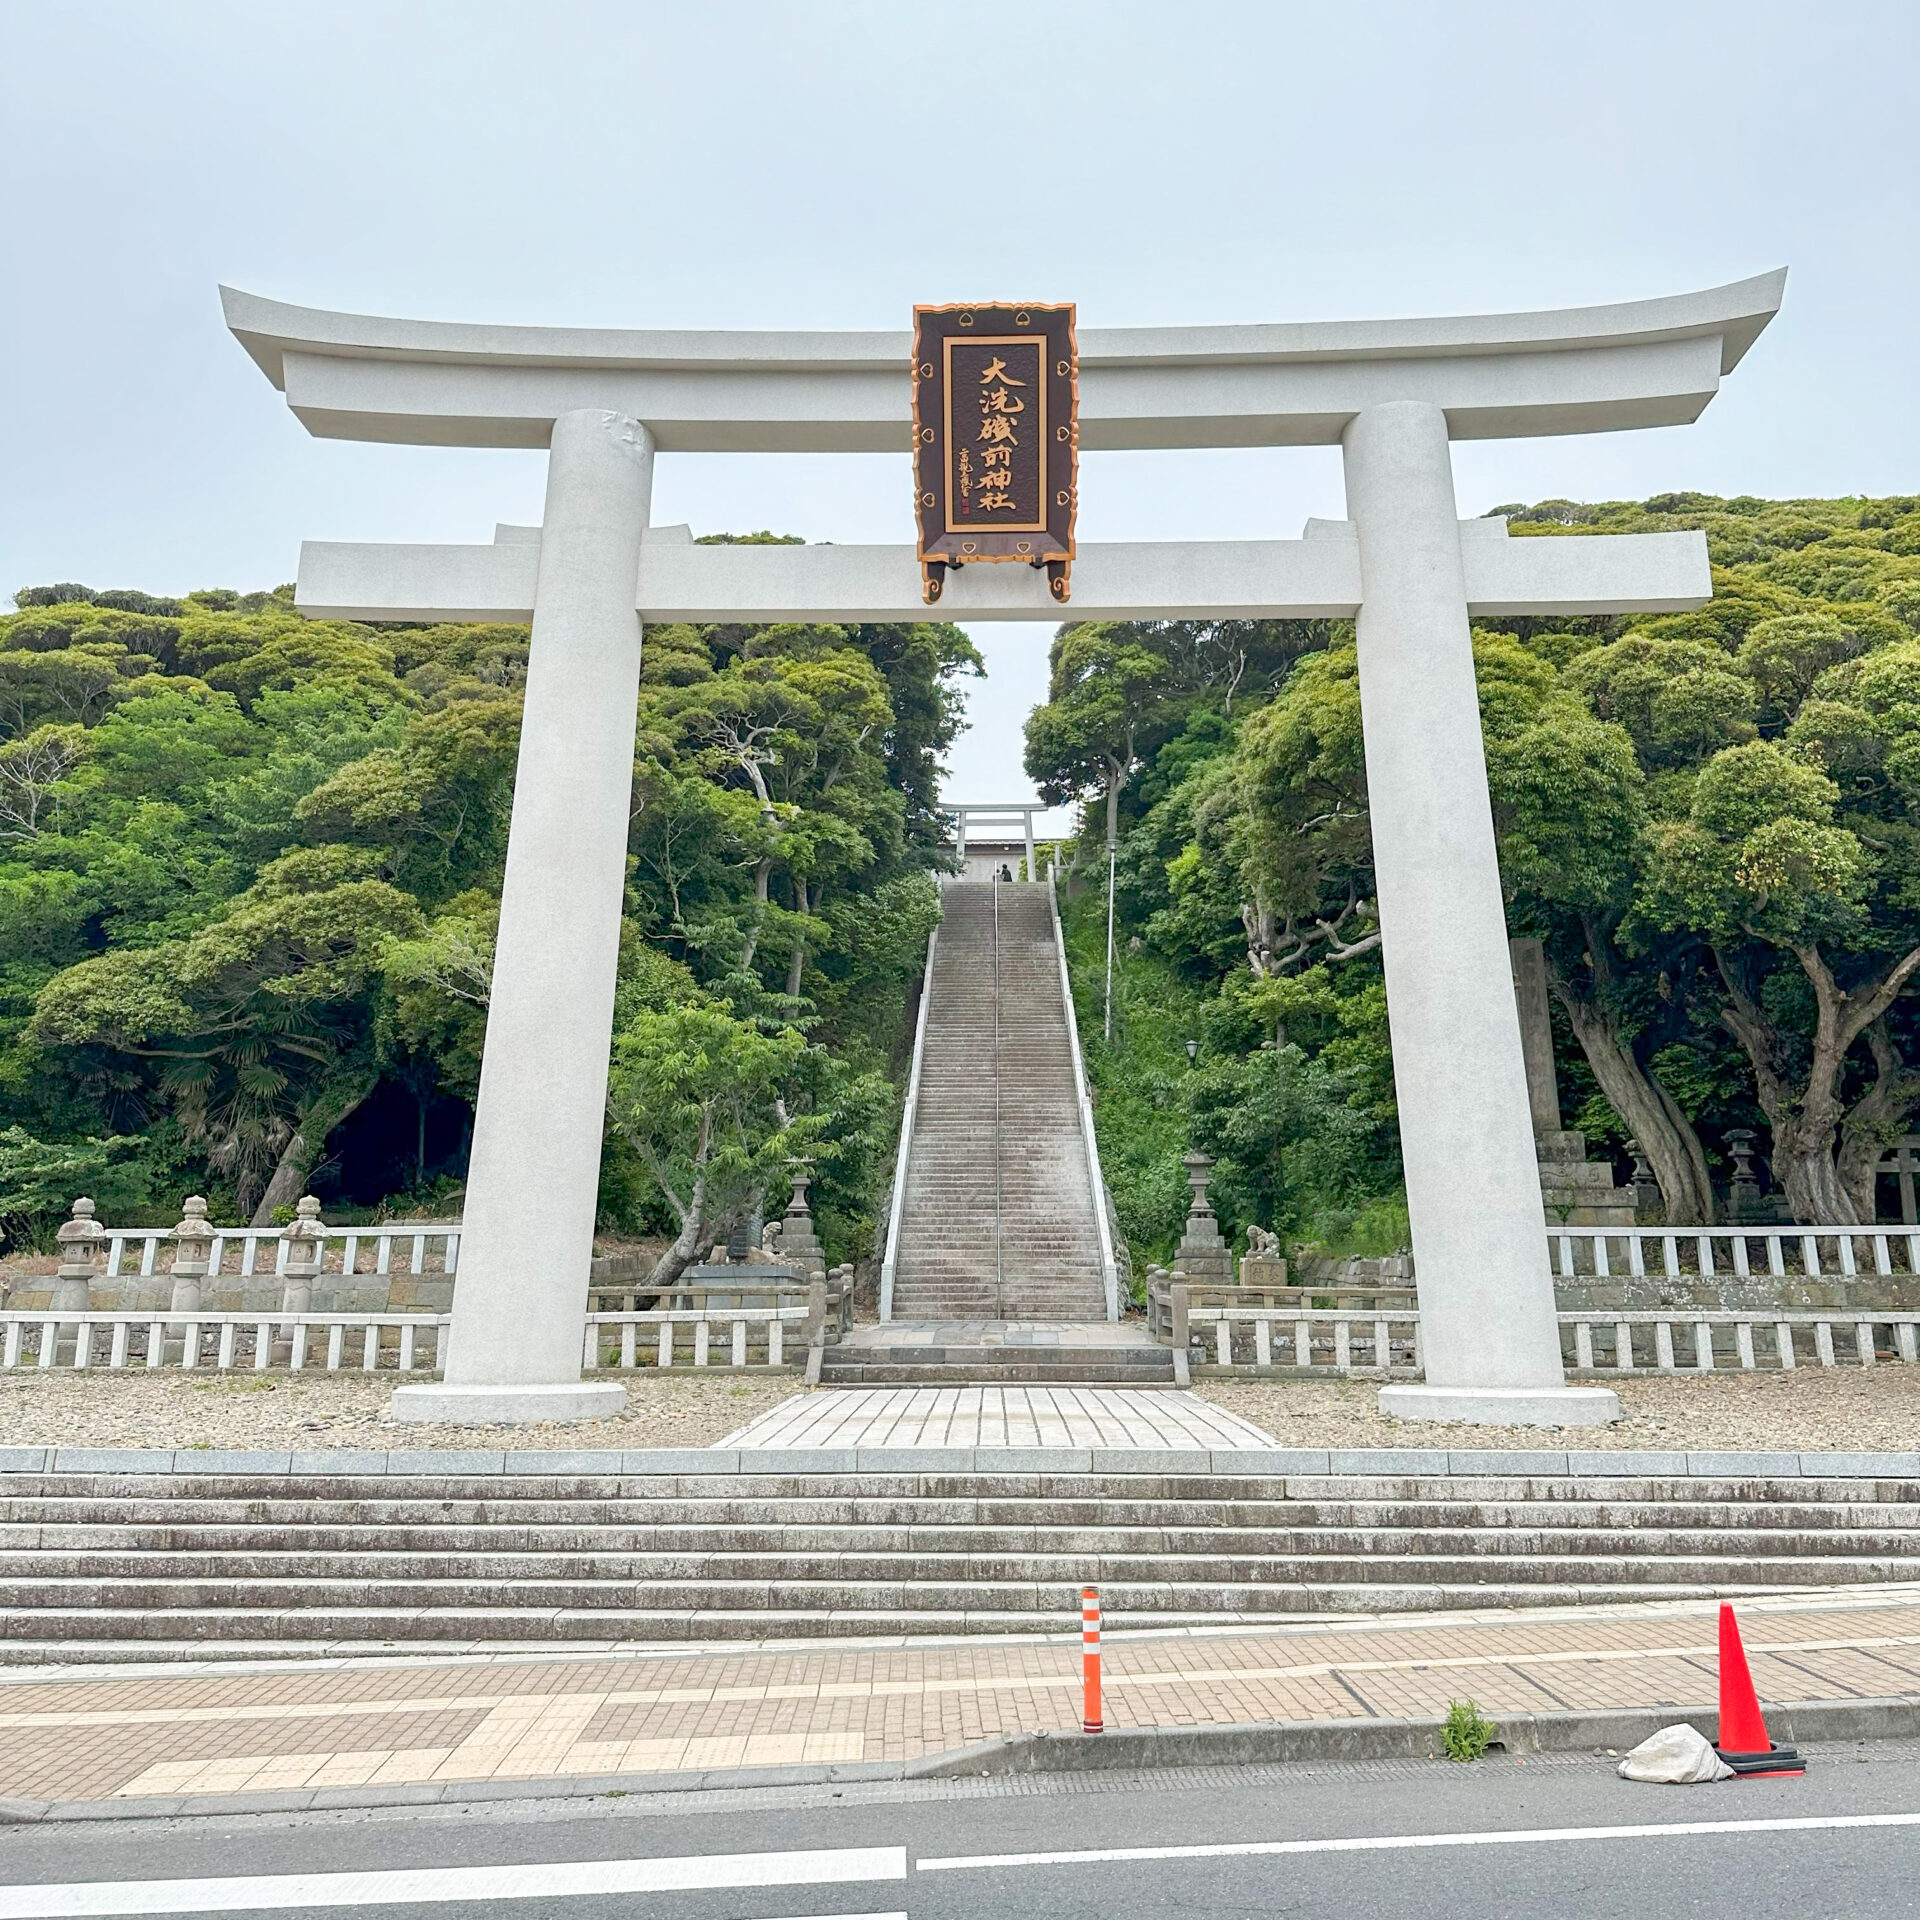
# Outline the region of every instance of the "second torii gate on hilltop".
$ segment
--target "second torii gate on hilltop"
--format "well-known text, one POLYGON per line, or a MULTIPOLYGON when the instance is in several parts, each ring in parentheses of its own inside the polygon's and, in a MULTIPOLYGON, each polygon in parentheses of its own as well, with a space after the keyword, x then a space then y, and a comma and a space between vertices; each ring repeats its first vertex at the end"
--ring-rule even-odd
MULTIPOLYGON (((1071 619, 1356 618, 1378 904, 1420 1309, 1425 1384, 1383 1387, 1381 1409, 1400 1417, 1567 1426, 1618 1417, 1607 1388, 1567 1386, 1562 1366, 1470 652, 1469 619, 1693 609, 1711 596, 1705 539, 1697 533, 1510 539, 1503 521, 1458 519, 1448 442, 1690 423, 1779 307, 1783 272, 1708 291, 1630 304, 1519 315, 1378 322, 1091 330, 1080 333, 1080 446, 1086 450, 1339 444, 1344 454, 1348 519, 1310 522, 1302 540, 1081 544, 1072 575, 1071 619)), ((315 435, 417 444, 550 448, 543 524, 472 546, 305 544, 296 602, 307 615, 385 621, 532 621, 532 647, 450 1349, 442 1383, 399 1388, 396 1417, 485 1421, 576 1420, 618 1411, 625 1389, 580 1378, 621 909, 642 628, 646 622, 907 622, 927 617, 914 546, 696 546, 687 528, 648 525, 656 451, 906 451, 910 418, 910 339, 902 333, 643 332, 411 322, 301 309, 224 290, 227 324, 315 435)), ((1060 619, 1044 575, 1022 566, 968 567, 950 578, 938 614, 954 621, 1060 619)))
POLYGON ((1003 807, 971 803, 941 808, 942 812, 954 818, 956 825, 956 856, 964 862, 972 823, 982 821, 1008 826, 1016 821, 1020 822, 1024 839, 1026 874, 1030 881, 1038 878, 1035 858, 1034 813, 1045 810, 1029 803, 1014 803, 1003 807))

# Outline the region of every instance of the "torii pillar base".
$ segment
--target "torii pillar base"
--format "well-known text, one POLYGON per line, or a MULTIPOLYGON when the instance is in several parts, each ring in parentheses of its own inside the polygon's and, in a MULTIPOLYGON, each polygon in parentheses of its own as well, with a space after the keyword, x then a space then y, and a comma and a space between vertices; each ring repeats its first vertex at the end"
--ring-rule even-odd
POLYGON ((1603 1426, 1622 1418, 1622 1408, 1613 1390, 1603 1387, 1571 1386, 1509 1389, 1465 1386, 1454 1387, 1409 1384, 1381 1387, 1377 1405, 1382 1416, 1397 1420, 1504 1426, 1557 1427, 1603 1426))
POLYGON ((426 1383, 395 1389, 389 1407, 395 1422, 476 1425, 570 1423, 617 1417, 627 1409, 627 1389, 618 1383, 581 1381, 548 1385, 454 1385, 426 1383))

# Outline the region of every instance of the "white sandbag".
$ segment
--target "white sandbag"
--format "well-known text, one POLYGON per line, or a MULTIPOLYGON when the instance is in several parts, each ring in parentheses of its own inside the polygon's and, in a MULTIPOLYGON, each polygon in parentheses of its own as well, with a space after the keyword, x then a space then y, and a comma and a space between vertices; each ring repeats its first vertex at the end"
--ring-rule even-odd
POLYGON ((1691 1725, 1682 1723, 1659 1730, 1624 1757, 1616 1771, 1624 1779, 1655 1784, 1697 1784, 1731 1778, 1734 1770, 1723 1763, 1709 1742, 1691 1725))

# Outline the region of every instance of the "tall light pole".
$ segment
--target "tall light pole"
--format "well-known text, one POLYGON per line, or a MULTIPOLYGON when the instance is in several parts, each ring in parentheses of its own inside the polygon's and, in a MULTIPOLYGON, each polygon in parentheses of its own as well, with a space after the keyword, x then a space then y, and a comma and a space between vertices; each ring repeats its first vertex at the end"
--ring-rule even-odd
POLYGON ((1110 813, 1107 846, 1109 871, 1108 878, 1105 997, 1103 1037, 1110 1045, 1112 1026, 1112 994, 1114 959, 1114 915, 1116 838, 1110 813))

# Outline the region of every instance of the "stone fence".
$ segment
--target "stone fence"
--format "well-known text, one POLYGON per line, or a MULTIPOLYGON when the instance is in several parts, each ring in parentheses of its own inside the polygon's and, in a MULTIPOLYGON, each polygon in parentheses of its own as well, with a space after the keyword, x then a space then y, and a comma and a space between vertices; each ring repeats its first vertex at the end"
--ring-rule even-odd
MULTIPOLYGON (((1858 1308, 1850 1311, 1718 1310, 1629 1311, 1600 1309, 1563 1311, 1557 1315, 1569 1378, 1652 1372, 1672 1374, 1920 1364, 1920 1312, 1858 1308)), ((1234 1301, 1225 1289, 1191 1289, 1176 1280, 1168 1291, 1169 1340, 1192 1376, 1227 1376, 1420 1378, 1420 1314, 1413 1306, 1341 1310, 1304 1300, 1277 1306, 1234 1301)))
POLYGON ((186 1307, 241 1314, 306 1310, 354 1314, 450 1311, 462 1229, 455 1223, 394 1221, 373 1226, 337 1227, 321 1221, 317 1199, 303 1196, 287 1228, 220 1227, 208 1219, 205 1199, 193 1195, 183 1203, 183 1218, 172 1228, 112 1228, 97 1221, 93 1200, 79 1198, 57 1235, 62 1263, 54 1275, 18 1274, 0 1304, 28 1312, 42 1307, 130 1312, 186 1307))
POLYGON ((1920 1311, 1920 1228, 1906 1224, 1857 1226, 1735 1226, 1704 1228, 1555 1228, 1548 1233, 1550 1265, 1561 1309, 1610 1308, 1635 1312, 1665 1308, 1920 1311))
POLYGON ((441 1367, 450 1316, 425 1314, 331 1313, 312 1311, 245 1313, 189 1308, 176 1315, 165 1312, 71 1311, 50 1307, 0 1310, 0 1369, 154 1370, 267 1371, 389 1371, 431 1373, 441 1367))
MULTIPOLYGON (((215 1227, 196 1195, 172 1229, 109 1228, 97 1220, 92 1200, 79 1199, 58 1232, 61 1266, 40 1285, 13 1286, 0 1306, 0 1368, 288 1370, 438 1372, 445 1363, 461 1229, 450 1223, 396 1222, 373 1227, 329 1227, 311 1196, 302 1198, 287 1228, 215 1227)), ((583 1322, 585 1368, 749 1366, 819 1370, 819 1350, 842 1337, 851 1319, 852 1267, 806 1273, 765 1261, 692 1268, 665 1293, 636 1302, 634 1287, 596 1263, 588 1286, 627 1294, 622 1310, 590 1311, 583 1322)))
MULTIPOLYGON (((1560 1309, 1638 1312, 1677 1308, 1766 1311, 1920 1311, 1920 1227, 1910 1223, 1851 1226, 1741 1225, 1706 1227, 1547 1226, 1542 1243, 1560 1309)), ((1168 1337, 1169 1289, 1177 1280, 1208 1301, 1349 1308, 1414 1305, 1416 1288, 1412 1256, 1346 1260, 1306 1259, 1289 1262, 1264 1252, 1239 1260, 1237 1281, 1210 1262, 1186 1263, 1184 1245, 1173 1269, 1150 1268, 1147 1291, 1148 1328, 1160 1339, 1168 1337)))

